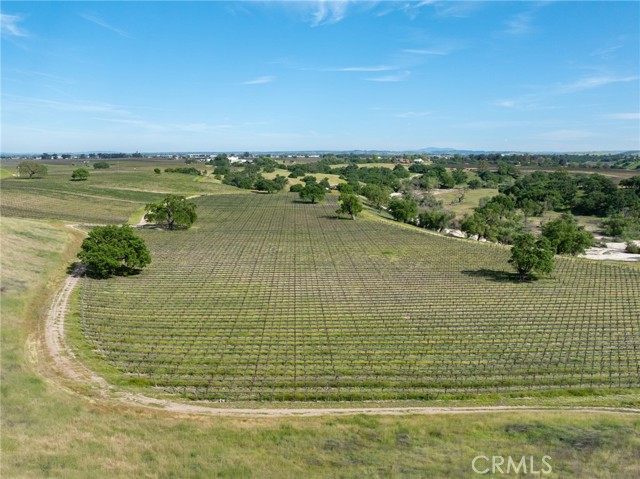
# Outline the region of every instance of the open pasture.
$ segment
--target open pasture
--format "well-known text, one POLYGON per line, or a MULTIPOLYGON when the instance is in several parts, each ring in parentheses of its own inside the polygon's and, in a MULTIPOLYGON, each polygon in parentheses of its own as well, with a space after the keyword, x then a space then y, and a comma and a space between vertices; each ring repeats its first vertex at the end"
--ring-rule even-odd
POLYGON ((507 248, 442 237, 411 228, 403 228, 370 215, 358 221, 335 219, 336 196, 331 194, 322 205, 298 203, 294 194, 265 195, 245 194, 198 198, 200 220, 192 231, 141 231, 153 254, 153 263, 139 276, 101 281, 86 279, 80 300, 81 326, 92 348, 137 385, 156 386, 194 398, 237 400, 315 400, 420 399, 460 394, 517 393, 532 391, 632 388, 640 387, 640 269, 559 257, 552 277, 532 283, 512 282, 507 248))

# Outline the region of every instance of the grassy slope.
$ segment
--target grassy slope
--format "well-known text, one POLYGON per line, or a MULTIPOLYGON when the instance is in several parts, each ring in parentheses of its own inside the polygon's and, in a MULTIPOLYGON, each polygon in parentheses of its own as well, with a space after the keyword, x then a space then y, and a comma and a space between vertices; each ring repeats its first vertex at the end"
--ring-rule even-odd
POLYGON ((133 216, 140 217, 144 204, 160 199, 167 193, 188 195, 237 193, 237 189, 212 181, 196 181, 204 178, 177 173, 162 173, 158 175, 153 172, 154 162, 145 167, 137 166, 136 162, 128 163, 124 162, 117 167, 104 170, 91 170, 88 181, 74 182, 70 181, 71 165, 53 165, 49 167, 49 173, 46 177, 32 179, 10 178, 3 179, 0 186, 3 192, 3 199, 1 211, 3 216, 64 220, 70 222, 85 222, 99 224, 128 222, 133 216))
POLYGON ((485 188, 473 190, 469 189, 465 194, 465 197, 462 202, 457 203, 461 190, 459 187, 454 189, 446 190, 438 190, 434 193, 436 198, 443 202, 443 207, 447 210, 455 212, 457 218, 462 218, 466 213, 471 214, 473 213, 473 209, 479 205, 480 199, 493 197, 498 194, 498 189, 485 188))
POLYGON ((2 222, 2 389, 2 451, 0 476, 10 478, 47 478, 84 479, 145 477, 150 478, 300 478, 426 477, 447 478, 474 477, 470 460, 478 455, 551 456, 554 474, 545 477, 570 478, 635 478, 640 470, 635 454, 640 446, 640 418, 629 415, 546 413, 514 413, 450 416, 315 418, 251 419, 178 417, 146 411, 113 408, 81 399, 34 372, 26 345, 28 337, 38 331, 45 306, 55 286, 59 284, 80 240, 56 224, 4 218, 2 222))

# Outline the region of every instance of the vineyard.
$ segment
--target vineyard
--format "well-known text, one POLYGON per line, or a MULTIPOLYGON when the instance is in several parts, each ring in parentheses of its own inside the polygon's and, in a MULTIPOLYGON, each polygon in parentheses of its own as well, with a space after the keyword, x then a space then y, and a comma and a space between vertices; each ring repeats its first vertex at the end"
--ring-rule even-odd
POLYGON ((199 218, 195 229, 183 231, 140 230, 152 252, 153 262, 140 276, 102 280, 85 279, 80 294, 80 325, 92 348, 134 384, 156 387, 192 398, 236 400, 331 400, 420 399, 460 394, 521 393, 532 391, 640 388, 640 269, 558 257, 552 277, 529 283, 514 282, 508 266, 508 248, 433 235, 368 215, 354 222, 335 218, 336 197, 332 194, 320 206, 298 202, 295 195, 230 194, 198 198, 199 218))

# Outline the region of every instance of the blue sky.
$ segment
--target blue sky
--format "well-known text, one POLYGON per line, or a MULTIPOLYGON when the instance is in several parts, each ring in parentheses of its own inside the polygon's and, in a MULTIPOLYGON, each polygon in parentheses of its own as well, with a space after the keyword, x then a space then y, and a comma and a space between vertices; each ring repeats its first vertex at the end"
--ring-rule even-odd
POLYGON ((380 149, 401 150, 428 147, 523 151, 640 150, 640 2, 521 2, 396 1, 392 2, 314 1, 288 2, 1 2, 2 19, 2 152, 151 151, 236 151, 380 149))

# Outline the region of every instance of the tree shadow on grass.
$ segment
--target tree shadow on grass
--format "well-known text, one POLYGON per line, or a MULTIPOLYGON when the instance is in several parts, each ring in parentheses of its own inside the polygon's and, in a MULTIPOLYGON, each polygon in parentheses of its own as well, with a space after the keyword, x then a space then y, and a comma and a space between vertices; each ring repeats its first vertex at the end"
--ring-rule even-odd
POLYGON ((494 282, 505 283, 521 283, 519 275, 517 273, 511 272, 483 269, 476 270, 465 270, 461 272, 466 275, 471 277, 475 277, 484 278, 494 282))
POLYGON ((351 221, 353 220, 349 217, 334 215, 324 215, 320 217, 324 219, 339 220, 351 220, 351 221))
POLYGON ((72 263, 66 268, 66 273, 74 277, 81 277, 85 276, 94 279, 106 279, 115 276, 138 276, 142 271, 141 269, 128 267, 123 265, 111 274, 101 275, 92 270, 88 265, 78 261, 72 263))

